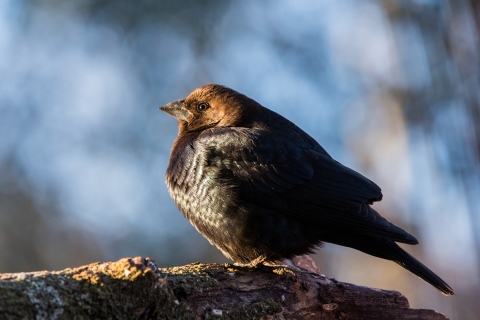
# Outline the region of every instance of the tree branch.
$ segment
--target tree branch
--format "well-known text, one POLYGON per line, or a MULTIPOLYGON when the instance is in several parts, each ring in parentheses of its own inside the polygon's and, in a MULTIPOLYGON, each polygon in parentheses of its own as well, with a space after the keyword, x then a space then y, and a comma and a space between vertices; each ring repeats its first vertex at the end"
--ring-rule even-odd
POLYGON ((229 264, 224 265, 195 263, 180 267, 158 268, 152 260, 138 257, 122 259, 116 262, 96 263, 81 267, 54 272, 45 271, 28 273, 0 274, 0 319, 88 319, 92 318, 111 319, 201 319, 205 318, 224 319, 420 319, 448 319, 441 314, 431 310, 411 309, 406 298, 399 292, 368 288, 340 282, 315 273, 295 268, 261 266, 256 268, 242 267, 229 264))

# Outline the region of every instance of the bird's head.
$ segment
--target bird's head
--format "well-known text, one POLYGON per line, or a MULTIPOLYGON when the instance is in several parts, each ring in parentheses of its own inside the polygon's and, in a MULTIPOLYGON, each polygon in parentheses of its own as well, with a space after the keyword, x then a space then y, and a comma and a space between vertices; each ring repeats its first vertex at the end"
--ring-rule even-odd
POLYGON ((247 126, 251 116, 259 111, 262 107, 253 100, 229 88, 220 85, 212 84, 208 84, 196 89, 185 98, 171 102, 159 108, 161 110, 176 118, 179 122, 180 132, 199 131, 214 127, 224 127, 247 126))

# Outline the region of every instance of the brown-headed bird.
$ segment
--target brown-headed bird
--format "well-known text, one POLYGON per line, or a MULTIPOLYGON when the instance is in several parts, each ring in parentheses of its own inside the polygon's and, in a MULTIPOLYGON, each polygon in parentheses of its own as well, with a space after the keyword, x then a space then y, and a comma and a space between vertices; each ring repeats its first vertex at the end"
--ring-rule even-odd
POLYGON ((209 84, 196 89, 187 97, 162 106, 161 110, 175 117, 179 123, 179 133, 173 145, 166 175, 166 181, 171 196, 182 213, 197 229, 205 237, 229 258, 240 263, 276 262, 311 252, 323 242, 327 242, 352 248, 377 257, 393 261, 426 281, 446 295, 452 295, 453 291, 450 286, 416 259, 399 247, 396 243, 418 244, 417 239, 405 231, 384 219, 370 205, 382 199, 381 189, 373 182, 336 161, 311 137, 293 123, 242 94, 221 85, 209 84))

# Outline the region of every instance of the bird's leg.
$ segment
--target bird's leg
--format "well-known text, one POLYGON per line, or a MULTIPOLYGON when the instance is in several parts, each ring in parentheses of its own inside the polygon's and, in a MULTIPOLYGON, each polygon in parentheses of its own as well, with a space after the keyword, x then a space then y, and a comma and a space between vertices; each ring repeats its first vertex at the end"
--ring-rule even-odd
POLYGON ((255 268, 261 265, 272 267, 279 267, 288 268, 297 271, 307 271, 317 273, 319 273, 319 270, 312 258, 308 255, 304 255, 296 256, 291 259, 282 259, 276 262, 264 261, 268 258, 264 255, 260 255, 260 256, 253 260, 248 263, 235 263, 235 265, 250 268, 255 268))
POLYGON ((291 269, 295 271, 306 271, 315 273, 319 273, 319 270, 312 258, 308 255, 299 255, 301 256, 296 256, 291 259, 282 259, 275 263, 264 263, 265 265, 275 267, 282 267, 291 269))
POLYGON ((254 268, 258 266, 260 264, 264 264, 267 257, 264 255, 260 255, 260 256, 256 258, 248 263, 245 264, 237 263, 234 264, 245 267, 254 268))
POLYGON ((244 263, 236 262, 233 264, 242 267, 251 268, 255 268, 261 265, 269 265, 267 266, 273 265, 264 261, 268 258, 267 257, 266 255, 261 255, 256 258, 248 263, 244 263))
POLYGON ((293 259, 283 259, 273 262, 263 262, 263 265, 270 267, 277 268, 282 268, 289 269, 293 271, 305 271, 300 267, 296 265, 295 264, 292 260, 293 259))

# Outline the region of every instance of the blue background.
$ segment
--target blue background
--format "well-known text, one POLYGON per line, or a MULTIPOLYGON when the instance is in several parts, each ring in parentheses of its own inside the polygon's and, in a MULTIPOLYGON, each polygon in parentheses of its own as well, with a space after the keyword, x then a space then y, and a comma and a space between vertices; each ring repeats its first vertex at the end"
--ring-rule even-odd
POLYGON ((396 0, 278 1, 108 1, 2 0, 0 6, 0 272, 10 272, 57 269, 130 256, 150 256, 162 267, 198 261, 228 261, 181 216, 169 197, 164 180, 171 145, 177 133, 177 121, 158 111, 158 106, 183 97, 199 85, 217 83, 232 87, 296 123, 323 145, 334 158, 369 177, 383 188, 384 200, 374 206, 385 217, 416 235, 422 245, 406 248, 453 286, 458 295, 448 298, 395 264, 327 243, 314 257, 323 273, 342 281, 401 291, 414 307, 436 309, 455 319, 476 319, 480 311, 477 301, 480 291, 480 217, 480 157, 479 14, 477 1, 396 0))

